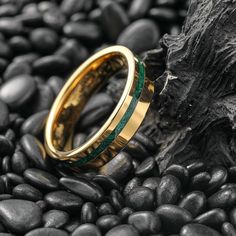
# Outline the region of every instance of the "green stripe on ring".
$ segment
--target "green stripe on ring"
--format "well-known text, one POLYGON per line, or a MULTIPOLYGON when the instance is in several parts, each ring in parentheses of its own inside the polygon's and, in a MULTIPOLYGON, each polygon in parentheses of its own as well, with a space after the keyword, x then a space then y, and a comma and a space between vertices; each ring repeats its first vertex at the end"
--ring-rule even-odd
POLYGON ((138 80, 133 96, 126 112, 119 122, 114 130, 102 141, 100 145, 89 154, 78 161, 67 163, 67 165, 74 167, 78 167, 92 160, 98 156, 100 154, 113 142, 123 129, 129 120, 133 113, 141 95, 142 90, 144 86, 145 70, 144 66, 142 62, 138 61, 138 80))

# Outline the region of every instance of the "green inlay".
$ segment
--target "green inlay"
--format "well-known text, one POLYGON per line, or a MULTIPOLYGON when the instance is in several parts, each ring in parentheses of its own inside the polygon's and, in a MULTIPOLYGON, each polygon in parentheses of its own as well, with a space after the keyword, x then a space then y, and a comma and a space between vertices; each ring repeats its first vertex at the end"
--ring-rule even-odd
POLYGON ((67 163, 71 166, 78 167, 90 161, 95 158, 105 150, 116 138, 125 126, 129 120, 133 113, 138 102, 139 97, 140 97, 144 84, 144 80, 145 74, 144 66, 139 60, 138 63, 138 68, 139 72, 137 85, 136 85, 133 97, 132 98, 131 102, 126 112, 119 122, 115 129, 105 138, 97 148, 93 150, 90 154, 83 158, 75 162, 67 163))

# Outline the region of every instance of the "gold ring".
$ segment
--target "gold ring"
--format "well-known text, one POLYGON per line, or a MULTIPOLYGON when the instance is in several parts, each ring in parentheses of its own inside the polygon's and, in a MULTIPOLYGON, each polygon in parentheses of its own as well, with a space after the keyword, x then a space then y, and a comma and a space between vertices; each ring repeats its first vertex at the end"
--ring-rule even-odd
POLYGON ((148 109, 154 93, 154 83, 145 76, 145 66, 143 62, 136 58, 130 50, 122 46, 111 46, 96 53, 82 64, 72 75, 68 80, 58 95, 51 109, 46 123, 45 132, 45 147, 47 152, 51 157, 62 161, 71 167, 88 168, 99 168, 113 158, 116 154, 122 150, 138 129, 142 122, 148 109), (117 105, 109 117, 99 130, 88 140, 83 144, 76 148, 72 148, 73 133, 74 127, 86 103, 94 92, 112 75, 123 68, 127 68, 127 79, 123 93, 117 105))

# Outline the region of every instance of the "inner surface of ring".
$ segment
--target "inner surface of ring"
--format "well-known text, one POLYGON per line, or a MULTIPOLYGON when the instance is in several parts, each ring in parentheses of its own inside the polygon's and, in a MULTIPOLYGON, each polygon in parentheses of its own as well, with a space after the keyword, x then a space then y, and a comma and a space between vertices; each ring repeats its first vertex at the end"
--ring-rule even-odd
POLYGON ((87 67, 83 71, 76 79, 71 86, 71 91, 64 98, 62 102, 61 110, 59 111, 54 123, 52 134, 53 138, 53 144, 56 149, 60 151, 70 151, 72 148, 72 143, 74 131, 74 127, 84 107, 91 96, 94 93, 106 82, 108 78, 118 71, 123 68, 127 68, 127 63, 125 57, 118 53, 114 52, 106 55, 101 58, 99 58, 87 67))

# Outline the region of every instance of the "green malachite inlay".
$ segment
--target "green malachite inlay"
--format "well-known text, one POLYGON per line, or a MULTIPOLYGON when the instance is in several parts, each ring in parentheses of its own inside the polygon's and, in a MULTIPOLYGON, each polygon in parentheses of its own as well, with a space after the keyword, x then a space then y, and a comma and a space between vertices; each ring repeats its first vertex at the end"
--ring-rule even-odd
POLYGON ((138 62, 138 70, 139 74, 138 77, 138 81, 130 104, 126 112, 114 130, 103 140, 99 146, 95 149, 87 156, 75 162, 69 163, 70 166, 78 167, 90 161, 96 157, 106 149, 115 139, 126 125, 133 113, 137 104, 143 88, 144 84, 145 72, 144 66, 139 60, 138 62))

